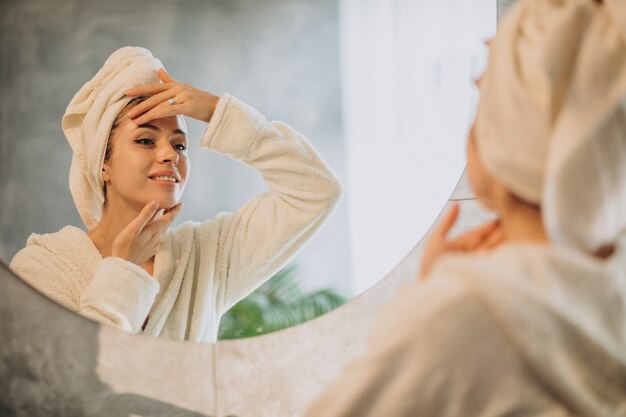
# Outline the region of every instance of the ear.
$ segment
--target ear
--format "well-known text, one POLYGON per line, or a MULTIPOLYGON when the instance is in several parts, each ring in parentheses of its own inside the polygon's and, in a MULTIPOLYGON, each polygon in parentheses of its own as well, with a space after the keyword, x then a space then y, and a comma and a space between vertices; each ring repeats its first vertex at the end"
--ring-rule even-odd
POLYGON ((105 162, 102 167, 102 171, 101 175, 103 182, 106 182, 110 180, 109 172, 109 168, 107 164, 105 162))

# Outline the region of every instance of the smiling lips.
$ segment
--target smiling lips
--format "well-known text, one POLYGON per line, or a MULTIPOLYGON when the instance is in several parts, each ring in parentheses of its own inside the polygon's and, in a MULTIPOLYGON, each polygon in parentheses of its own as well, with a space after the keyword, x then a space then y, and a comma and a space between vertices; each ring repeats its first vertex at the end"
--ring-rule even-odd
POLYGON ((152 180, 156 182, 161 185, 170 186, 175 186, 179 181, 177 177, 170 175, 153 175, 148 177, 152 180))

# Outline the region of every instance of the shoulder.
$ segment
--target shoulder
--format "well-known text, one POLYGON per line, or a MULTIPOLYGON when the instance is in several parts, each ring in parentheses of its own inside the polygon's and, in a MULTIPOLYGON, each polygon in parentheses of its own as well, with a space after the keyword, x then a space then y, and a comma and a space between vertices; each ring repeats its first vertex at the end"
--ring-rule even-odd
POLYGON ((377 331, 391 334, 395 337, 405 337, 412 338, 412 334, 428 332, 441 327, 444 322, 449 325, 454 322, 463 323, 471 322, 477 319, 484 320, 488 318, 484 311, 480 306, 480 299, 464 279, 460 276, 452 274, 437 274, 425 282, 408 284, 403 287, 396 298, 384 308, 374 329, 374 339, 377 331), (468 310, 472 310, 472 314, 468 314, 468 310))
POLYGON ((11 261, 10 266, 13 270, 38 270, 42 268, 49 273, 55 270, 71 270, 76 268, 73 265, 77 262, 87 262, 95 258, 99 254, 84 231, 74 226, 66 226, 55 233, 35 234, 31 234, 27 240, 26 246, 17 252, 11 261))
POLYGON ((554 259, 554 255, 540 248, 511 247, 487 253, 475 254, 455 254, 442 257, 433 267, 426 281, 405 287, 400 294, 382 313, 377 330, 399 340, 388 342, 411 345, 423 342, 413 336, 420 335, 428 339, 430 345, 437 345, 443 347, 432 354, 444 354, 456 343, 466 344, 484 343, 490 340, 497 345, 508 343, 506 335, 509 331, 503 327, 502 310, 513 316, 523 310, 523 305, 532 306, 525 294, 542 294, 545 282, 550 274, 538 271, 551 267, 549 259, 554 259), (477 334, 481 335, 480 340, 476 339, 477 334))
POLYGON ((494 293, 515 293, 519 292, 530 293, 534 292, 543 293, 548 282, 555 282, 563 279, 562 268, 569 268, 580 269, 581 265, 578 259, 563 253, 557 248, 551 246, 526 243, 506 244, 492 251, 486 252, 463 254, 452 254, 444 256, 432 267, 431 278, 436 279, 441 276, 452 277, 463 280, 464 284, 472 291, 474 295, 482 299, 494 293))
POLYGON ((25 247, 14 256, 9 265, 10 269, 29 285, 46 296, 72 310, 78 309, 80 295, 87 284, 90 273, 95 267, 98 261, 99 253, 95 247, 90 251, 88 236, 78 228, 68 226, 55 233, 41 234, 34 234, 30 236, 25 247))
POLYGON ((461 277, 481 299, 493 306, 509 310, 519 307, 520 303, 551 305, 559 304, 564 300, 581 297, 589 297, 598 291, 596 287, 608 286, 616 275, 607 269, 607 263, 574 249, 551 245, 524 243, 507 244, 491 252, 481 254, 451 255, 443 257, 433 268, 432 273, 435 278, 439 275, 461 277), (598 278, 590 281, 589 276, 598 278))
POLYGON ((169 229, 167 235, 175 246, 186 245, 193 243, 193 241, 200 239, 207 239, 213 237, 216 239, 223 227, 231 220, 233 212, 219 212, 212 218, 202 221, 203 222, 189 220, 169 229))
POLYGON ((417 284, 404 288, 401 294, 388 307, 375 325, 369 343, 368 358, 361 365, 368 367, 380 367, 389 378, 388 385, 401 380, 411 386, 421 386, 432 394, 422 393, 424 404, 427 398, 432 398, 458 390, 458 401, 481 397, 487 402, 490 391, 498 390, 498 384, 509 378, 518 377, 524 373, 524 363, 502 327, 483 303, 481 298, 461 276, 439 275, 422 284, 417 284), (495 369, 506 369, 511 373, 507 376, 490 374, 491 366, 495 369))
POLYGON ((71 225, 69 225, 64 227, 56 232, 39 234, 37 233, 33 233, 27 238, 26 247, 35 246, 50 247, 50 248, 67 245, 68 243, 82 238, 86 233, 80 229, 71 225))
POLYGON ((556 340, 554 335, 563 333, 573 326, 591 334, 598 329, 614 329, 613 322, 623 322, 624 288, 623 273, 616 273, 608 268, 603 262, 575 250, 547 245, 525 244, 512 244, 485 255, 447 256, 433 267, 431 279, 435 281, 442 279, 452 279, 462 282, 465 287, 464 292, 483 309, 483 316, 493 321, 509 337, 509 342, 522 351, 534 350, 533 341, 528 335, 546 340, 556 340))

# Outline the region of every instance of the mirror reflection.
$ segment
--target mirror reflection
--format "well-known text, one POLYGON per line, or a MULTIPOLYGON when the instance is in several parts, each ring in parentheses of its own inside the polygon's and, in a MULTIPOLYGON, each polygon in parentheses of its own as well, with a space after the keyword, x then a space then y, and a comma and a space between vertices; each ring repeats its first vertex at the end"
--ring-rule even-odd
MULTIPOLYGON (((223 317, 224 337, 242 337, 291 325, 332 308, 365 290, 392 269, 425 232, 449 196, 463 170, 463 142, 476 97, 470 80, 482 70, 486 52, 481 44, 495 29, 495 7, 490 0, 431 3, 324 1, 312 4, 299 0, 284 1, 243 1, 122 3, 115 1, 87 6, 74 0, 55 7, 37 2, 6 2, 2 28, 6 47, 2 50, 4 131, 0 158, 5 178, 0 189, 4 201, 0 255, 8 262, 24 247, 29 234, 38 254, 25 256, 19 273, 43 279, 52 299, 98 320, 112 322, 126 330, 173 338, 210 342, 217 339, 220 315, 272 275, 272 280, 223 317), (124 45, 140 45, 159 59, 168 73, 159 73, 155 64, 150 81, 115 84, 115 77, 104 77, 93 96, 113 91, 97 117, 84 117, 99 103, 88 93, 70 109, 74 96, 105 64, 105 60, 124 45), (125 112, 144 112, 160 108, 181 110, 136 124, 125 112), (82 210, 74 201, 86 192, 94 194, 82 210), (63 128, 82 139, 69 147, 63 128), (70 173, 70 183, 83 190, 70 193, 68 174, 71 165, 82 167, 70 173), (153 84, 150 91, 121 91, 139 85, 153 84), (70 282, 47 281, 56 272, 70 282), (152 227, 151 241, 137 231, 152 227), (141 150, 139 160, 130 158, 133 146, 141 150), (103 182, 101 198, 97 194, 98 173, 103 182), (279 300, 277 307, 268 309, 268 300, 279 300), (155 92, 156 82, 171 88, 155 92), (84 210, 97 212, 92 223, 84 210), (160 200, 153 213, 148 203, 160 200), (174 236, 185 235, 185 245, 174 236), (143 226, 128 230, 132 222, 143 226)), ((118 61, 111 71, 124 72, 118 61)))

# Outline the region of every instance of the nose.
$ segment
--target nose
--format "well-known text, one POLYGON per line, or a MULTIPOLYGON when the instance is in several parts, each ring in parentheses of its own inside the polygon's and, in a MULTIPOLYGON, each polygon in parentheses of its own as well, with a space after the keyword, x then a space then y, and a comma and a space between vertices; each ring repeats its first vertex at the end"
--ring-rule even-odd
POLYGON ((177 165, 180 157, 179 153, 174 150, 169 141, 161 146, 159 154, 159 162, 164 163, 171 163, 175 166, 177 165))

